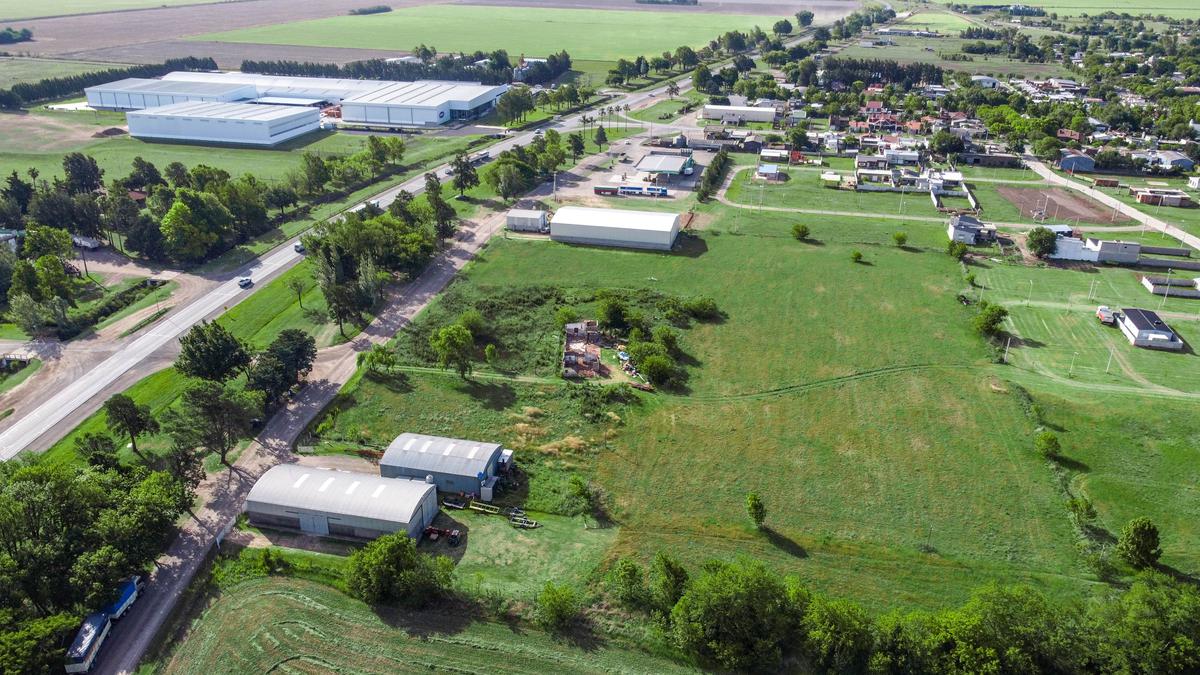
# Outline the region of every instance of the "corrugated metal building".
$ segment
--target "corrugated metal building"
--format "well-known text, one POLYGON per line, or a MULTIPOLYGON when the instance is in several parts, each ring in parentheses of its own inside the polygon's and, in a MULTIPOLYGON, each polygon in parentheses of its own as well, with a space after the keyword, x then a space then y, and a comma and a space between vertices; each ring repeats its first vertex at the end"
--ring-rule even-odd
POLYGON ((513 231, 534 232, 544 232, 547 228, 547 212, 542 210, 522 209, 512 209, 507 212, 506 217, 506 228, 513 231))
POLYGON ((248 495, 244 509, 252 525, 287 529, 315 535, 373 539, 385 534, 404 532, 418 540, 433 520, 438 509, 435 486, 422 481, 387 478, 373 475, 283 464, 268 470, 256 483, 248 495))
POLYGON ((502 452, 501 444, 409 433, 404 433, 397 437, 388 447, 379 463, 380 475, 389 478, 404 478, 425 479, 432 476, 432 482, 441 492, 477 494, 489 500, 502 452))
POLYGON ((562 242, 606 246, 667 250, 672 248, 680 227, 680 216, 672 213, 567 206, 557 210, 551 220, 551 239, 562 242))
POLYGON ((273 146, 293 138, 319 130, 320 126, 320 110, 310 107, 213 102, 185 102, 126 113, 130 134, 137 138, 223 143, 263 146, 273 146))
POLYGON ((180 82, 152 79, 129 78, 84 89, 89 107, 99 109, 122 110, 135 110, 188 102, 228 102, 256 98, 256 89, 252 86, 241 83, 224 81, 202 82, 180 82))

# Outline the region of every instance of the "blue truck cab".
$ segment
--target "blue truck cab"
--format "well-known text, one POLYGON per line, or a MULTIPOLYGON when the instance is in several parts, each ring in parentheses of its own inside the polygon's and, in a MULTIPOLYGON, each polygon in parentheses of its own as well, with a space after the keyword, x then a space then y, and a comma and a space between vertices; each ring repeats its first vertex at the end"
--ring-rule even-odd
POLYGON ((143 587, 143 579, 139 576, 134 576, 121 582, 118 588, 119 591, 117 599, 110 605, 101 611, 109 615, 110 619, 115 620, 119 619, 127 612, 139 595, 143 587))

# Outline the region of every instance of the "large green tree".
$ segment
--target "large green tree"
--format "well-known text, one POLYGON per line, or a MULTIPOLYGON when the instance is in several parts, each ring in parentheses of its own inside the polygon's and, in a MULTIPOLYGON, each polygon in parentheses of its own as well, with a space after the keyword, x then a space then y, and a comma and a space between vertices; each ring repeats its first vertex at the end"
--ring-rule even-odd
POLYGON ((417 551, 415 541, 402 532, 382 536, 352 554, 347 561, 344 574, 347 588, 352 595, 370 604, 400 604, 412 607, 423 607, 447 592, 452 582, 454 565, 450 559, 443 556, 429 556, 417 551))
POLYGON ((133 452, 140 455, 137 445, 137 440, 141 435, 156 433, 160 426, 147 406, 138 404, 126 394, 115 394, 104 403, 103 408, 110 428, 117 433, 128 436, 130 440, 130 446, 133 452))
POLYGON ((169 409, 164 419, 164 425, 177 445, 188 448, 195 448, 217 454, 222 464, 228 465, 228 455, 236 446, 239 441, 248 437, 253 427, 253 421, 262 407, 261 400, 250 392, 241 391, 216 381, 199 380, 191 383, 184 392, 177 407, 169 409))
POLYGON ((222 382, 231 378, 250 364, 251 357, 247 346, 220 324, 203 321, 191 328, 187 334, 180 338, 181 351, 175 362, 176 368, 186 375, 211 381, 222 382))
POLYGON ((464 380, 472 371, 472 356, 474 348, 474 340, 469 330, 457 322, 443 327, 430 336, 430 345, 437 357, 439 364, 443 369, 453 366, 464 380))

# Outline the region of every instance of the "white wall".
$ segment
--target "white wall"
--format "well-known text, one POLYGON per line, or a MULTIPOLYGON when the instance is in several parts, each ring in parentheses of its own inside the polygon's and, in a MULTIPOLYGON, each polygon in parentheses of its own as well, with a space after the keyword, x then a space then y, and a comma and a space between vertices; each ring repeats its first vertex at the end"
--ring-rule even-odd
POLYGON ((446 123, 451 119, 448 103, 436 108, 422 108, 398 105, 355 103, 347 103, 342 106, 342 122, 353 124, 431 126, 446 123))
POLYGON ((319 112, 314 108, 302 118, 266 121, 259 120, 248 121, 177 117, 157 117, 149 113, 132 113, 127 115, 130 134, 136 138, 271 146, 319 129, 319 112))
POLYGON ((638 229, 629 229, 612 226, 587 225, 575 223, 563 222, 556 220, 551 222, 551 240, 564 242, 605 246, 667 250, 671 249, 679 230, 678 218, 670 232, 638 229))

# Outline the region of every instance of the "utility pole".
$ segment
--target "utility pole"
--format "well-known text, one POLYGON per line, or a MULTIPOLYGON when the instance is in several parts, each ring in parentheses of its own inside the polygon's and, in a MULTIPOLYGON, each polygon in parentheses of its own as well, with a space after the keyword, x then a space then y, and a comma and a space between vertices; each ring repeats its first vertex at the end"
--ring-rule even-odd
POLYGON ((1073 379, 1073 368, 1075 361, 1076 357, 1078 356, 1078 352, 1074 352, 1073 355, 1070 366, 1069 371, 1068 377, 1073 379))
POLYGON ((1012 338, 1009 336, 1006 342, 1005 350, 1002 359, 1003 362, 1007 364, 1008 362, 1008 356, 1012 338))
POLYGON ((1029 279, 1029 291, 1027 297, 1026 305, 1030 305, 1032 293, 1034 283, 1032 279, 1029 279))
POLYGON ((1108 374, 1110 370, 1111 365, 1113 358, 1113 349, 1110 345, 1109 356, 1106 367, 1105 373, 1108 374))
POLYGON ((1161 311, 1165 305, 1166 300, 1169 295, 1171 286, 1171 275, 1173 270, 1170 268, 1168 268, 1167 282, 1159 309, 1161 311))

